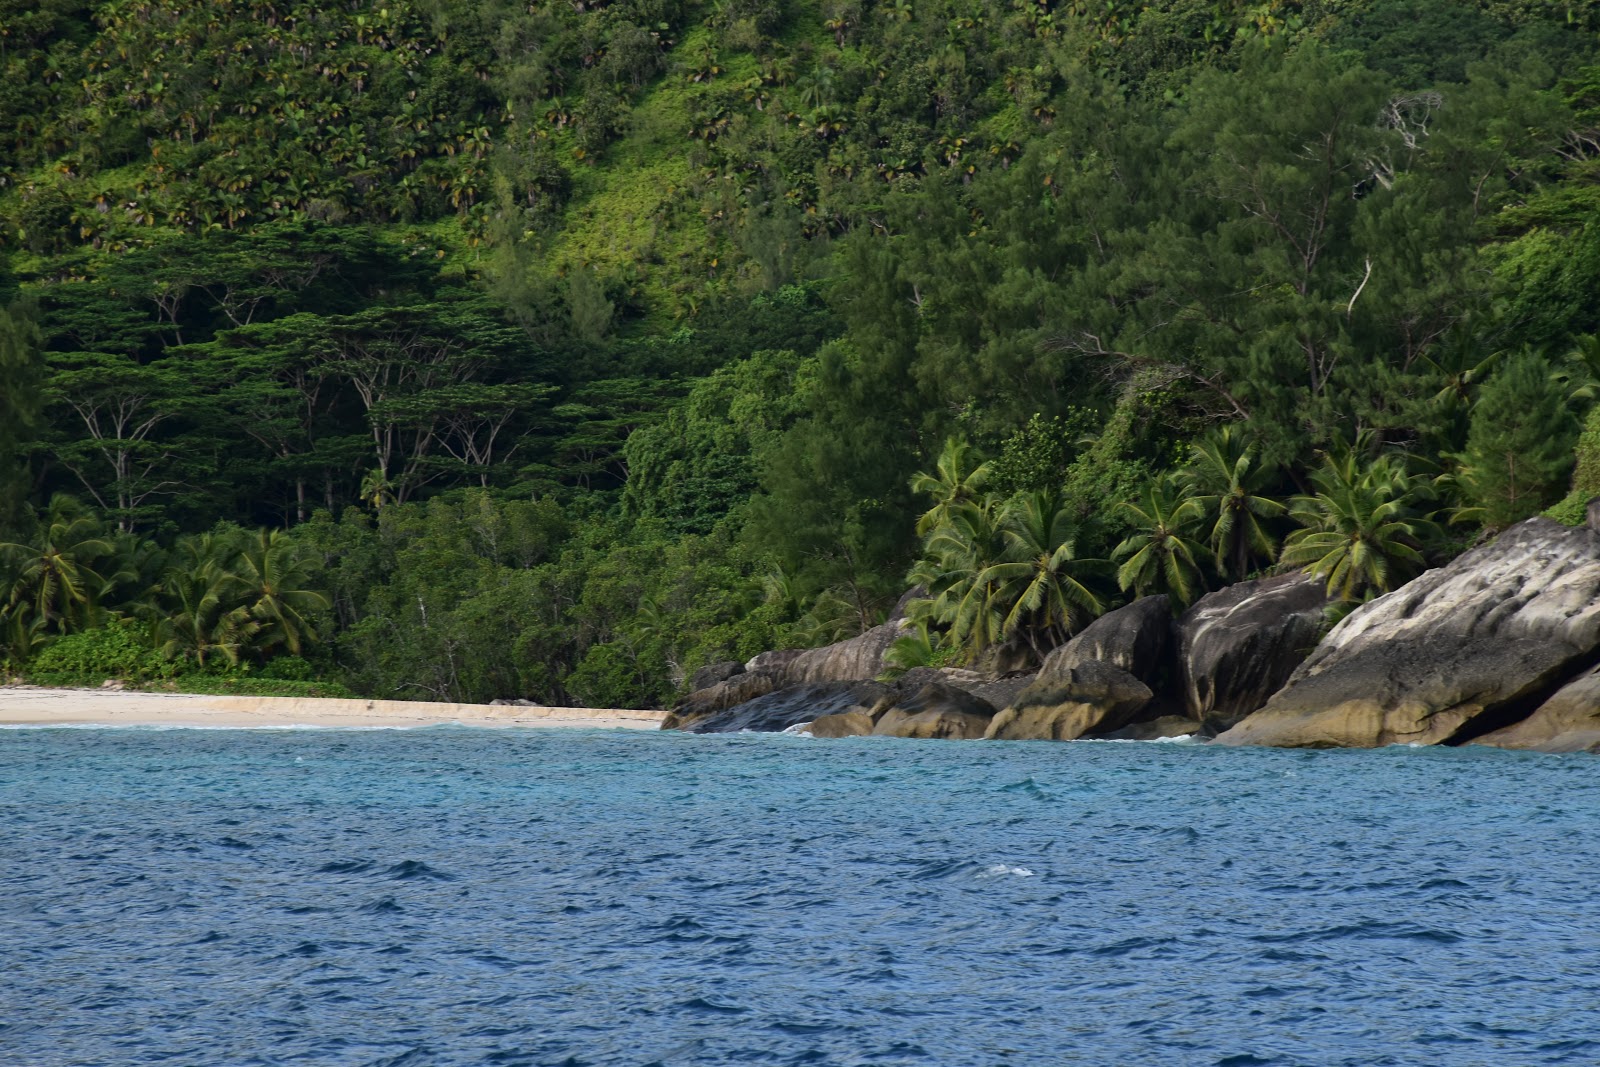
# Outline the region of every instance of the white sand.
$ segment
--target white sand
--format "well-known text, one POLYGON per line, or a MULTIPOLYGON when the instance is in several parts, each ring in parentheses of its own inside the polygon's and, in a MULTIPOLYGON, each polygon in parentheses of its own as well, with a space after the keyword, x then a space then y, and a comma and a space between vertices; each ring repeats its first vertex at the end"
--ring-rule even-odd
POLYGON ((192 695, 92 689, 60 689, 0 685, 0 725, 210 726, 215 727, 406 727, 456 723, 464 725, 657 729, 666 712, 653 711, 505 706, 412 701, 192 695))

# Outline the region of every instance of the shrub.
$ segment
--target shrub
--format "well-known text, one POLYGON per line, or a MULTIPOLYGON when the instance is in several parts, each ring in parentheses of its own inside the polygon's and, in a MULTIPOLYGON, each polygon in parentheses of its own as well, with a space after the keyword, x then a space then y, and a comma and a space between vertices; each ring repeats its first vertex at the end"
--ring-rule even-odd
POLYGON ((168 675, 172 668, 151 645, 146 634, 138 624, 130 620, 114 620, 104 626, 64 636, 41 650, 27 665, 27 675, 32 680, 46 684, 89 684, 111 679, 139 681, 168 675))

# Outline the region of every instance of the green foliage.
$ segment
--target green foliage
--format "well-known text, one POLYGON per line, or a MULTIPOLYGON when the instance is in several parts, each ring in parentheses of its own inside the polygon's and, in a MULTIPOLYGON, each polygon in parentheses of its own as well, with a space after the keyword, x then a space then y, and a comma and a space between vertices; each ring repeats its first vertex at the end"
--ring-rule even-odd
POLYGON ((0 541, 0 640, 17 666, 59 638, 134 617, 179 668, 250 679, 277 662, 376 695, 658 704, 701 662, 860 633, 900 596, 906 571, 929 584, 922 657, 964 656, 997 639, 1052 644, 1106 603, 1094 558, 1117 553, 1125 592, 1170 589, 1178 601, 1271 563, 1297 487, 1284 556, 1353 598, 1397 583, 1432 549, 1424 468, 1461 496, 1458 518, 1500 526, 1557 496, 1573 428, 1562 411, 1593 402, 1600 364, 1581 339, 1597 332, 1600 25, 1583 7, 1510 0, 1220 4, 856 3, 398 0, 382 5, 169 0, 0 0, 0 541), (1507 353, 1527 348, 1557 361, 1542 385, 1507 353))
POLYGON ((1185 607, 1206 588, 1202 568, 1205 550, 1193 537, 1202 521, 1203 505, 1193 497, 1185 498, 1177 482, 1169 477, 1152 481, 1139 502, 1123 502, 1120 506, 1135 530, 1113 550, 1112 559, 1123 561, 1116 574, 1119 587, 1138 596, 1167 594, 1175 608, 1185 607))
POLYGON ((101 627, 85 630, 59 638, 33 657, 27 666, 28 680, 47 685, 83 685, 98 684, 108 678, 140 683, 170 674, 166 661, 151 644, 146 628, 130 620, 114 620, 101 627))
POLYGON ((1545 514, 1567 525, 1576 526, 1585 524, 1587 503, 1600 494, 1600 406, 1591 407, 1585 420, 1575 448, 1575 461, 1570 491, 1567 496, 1547 510, 1545 514))
POLYGON ((1329 596, 1352 602, 1394 589, 1424 567, 1423 548, 1437 530, 1427 515, 1433 491, 1424 478, 1410 471, 1404 457, 1389 452, 1372 457, 1373 438, 1361 434, 1353 444, 1338 443, 1311 477, 1316 491, 1293 499, 1289 513, 1302 526, 1286 537, 1280 562, 1325 580, 1329 596))
POLYGON ((1278 546, 1270 531, 1270 521, 1286 514, 1285 504, 1264 494, 1273 483, 1275 471, 1271 465, 1259 463, 1259 445, 1248 436, 1246 427, 1237 424, 1225 426, 1194 447, 1182 475, 1195 510, 1207 528, 1206 537, 1220 574, 1242 580, 1255 562, 1273 559, 1278 546))
POLYGON ((1526 352, 1503 364, 1484 387, 1472 414, 1467 447, 1460 457, 1461 468, 1457 476, 1467 506, 1458 515, 1497 530, 1536 513, 1553 503, 1567 486, 1578 425, 1545 359, 1526 352))

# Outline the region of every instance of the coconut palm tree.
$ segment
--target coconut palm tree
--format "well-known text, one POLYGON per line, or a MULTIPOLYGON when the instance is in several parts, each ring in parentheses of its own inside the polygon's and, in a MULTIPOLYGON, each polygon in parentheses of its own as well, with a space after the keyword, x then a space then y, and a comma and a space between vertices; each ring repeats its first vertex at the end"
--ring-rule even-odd
POLYGON ((95 612, 95 600, 107 582, 93 565, 115 553, 112 543, 104 535, 100 524, 70 498, 58 496, 51 502, 46 524, 35 544, 0 543, 0 552, 9 557, 10 583, 3 600, 13 606, 26 603, 47 629, 60 634, 91 625, 95 612))
POLYGON ((941 522, 925 535, 922 558, 910 572, 909 581, 928 589, 928 598, 911 603, 909 613, 914 620, 926 619, 948 628, 949 645, 965 649, 971 656, 1000 638, 1002 617, 996 610, 989 586, 980 578, 988 567, 1001 559, 1005 549, 999 506, 989 497, 950 505, 941 522))
POLYGON ((1142 597, 1156 592, 1168 594, 1175 606, 1187 606, 1206 585, 1198 560, 1207 550, 1191 536, 1203 515, 1200 506, 1194 499, 1184 497, 1180 487, 1171 476, 1150 482, 1139 502, 1122 502, 1118 509, 1136 528, 1112 553, 1112 559, 1123 561, 1117 572, 1118 587, 1142 597))
POLYGON ((1077 558, 1078 526, 1059 492, 1045 490, 1021 494, 1005 504, 1000 527, 1004 543, 1001 558, 978 574, 978 584, 986 586, 993 609, 1000 614, 1000 637, 1007 637, 1020 633, 1040 656, 1104 611, 1103 603, 1085 582, 1097 562, 1077 558))
POLYGON ((1270 465, 1259 462, 1259 446, 1238 425, 1227 425, 1193 448, 1190 459, 1181 475, 1204 520, 1205 534, 1220 574, 1237 579, 1243 578, 1254 561, 1270 561, 1277 550, 1277 543, 1265 522, 1285 515, 1285 504, 1264 494, 1276 473, 1270 465))
POLYGON ((913 491, 931 496, 936 504, 919 518, 915 532, 924 536, 946 521, 952 510, 961 505, 978 500, 991 475, 991 466, 988 462, 974 463, 974 450, 962 437, 951 437, 945 441, 932 473, 920 472, 913 476, 910 486, 913 491))
POLYGON ((236 558, 233 572, 242 602, 257 625, 255 647, 262 652, 280 646, 290 654, 299 655, 306 641, 317 639, 313 615, 328 609, 332 603, 326 595, 311 588, 312 570, 309 560, 292 541, 286 531, 262 531, 243 539, 236 558))
POLYGON ((258 627, 239 600, 243 585, 230 567, 238 553, 234 538, 220 532, 181 537, 174 547, 160 583, 164 610, 157 623, 158 648, 167 659, 190 659, 203 668, 220 657, 233 665, 258 627))
POLYGON ((1332 449, 1312 478, 1316 492, 1295 498, 1290 514, 1302 526, 1287 537, 1280 562, 1326 580, 1329 595, 1349 602, 1394 589, 1426 565, 1420 548, 1436 529, 1423 508, 1432 492, 1425 480, 1410 473, 1403 458, 1389 453, 1360 466, 1362 437, 1355 447, 1332 449))

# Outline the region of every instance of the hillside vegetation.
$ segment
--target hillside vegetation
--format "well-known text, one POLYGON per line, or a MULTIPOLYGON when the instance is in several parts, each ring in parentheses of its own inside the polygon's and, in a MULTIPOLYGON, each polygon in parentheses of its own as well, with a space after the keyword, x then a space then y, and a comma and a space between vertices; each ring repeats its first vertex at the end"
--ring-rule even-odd
POLYGON ((1576 522, 1593 463, 1571 480, 1580 428, 1600 383, 1600 19, 1589 5, 1535 0, 1097 1, 721 0, 372 0, 0 0, 0 659, 13 673, 199 685, 248 675, 387 696, 637 706, 667 701, 703 663, 845 636, 875 623, 910 584, 925 586, 901 663, 973 662, 998 643, 1041 652, 1120 599, 1160 591, 1182 604, 1221 584, 1276 568, 1310 569, 1347 603, 1381 593, 1489 532, 1548 508, 1576 522))

